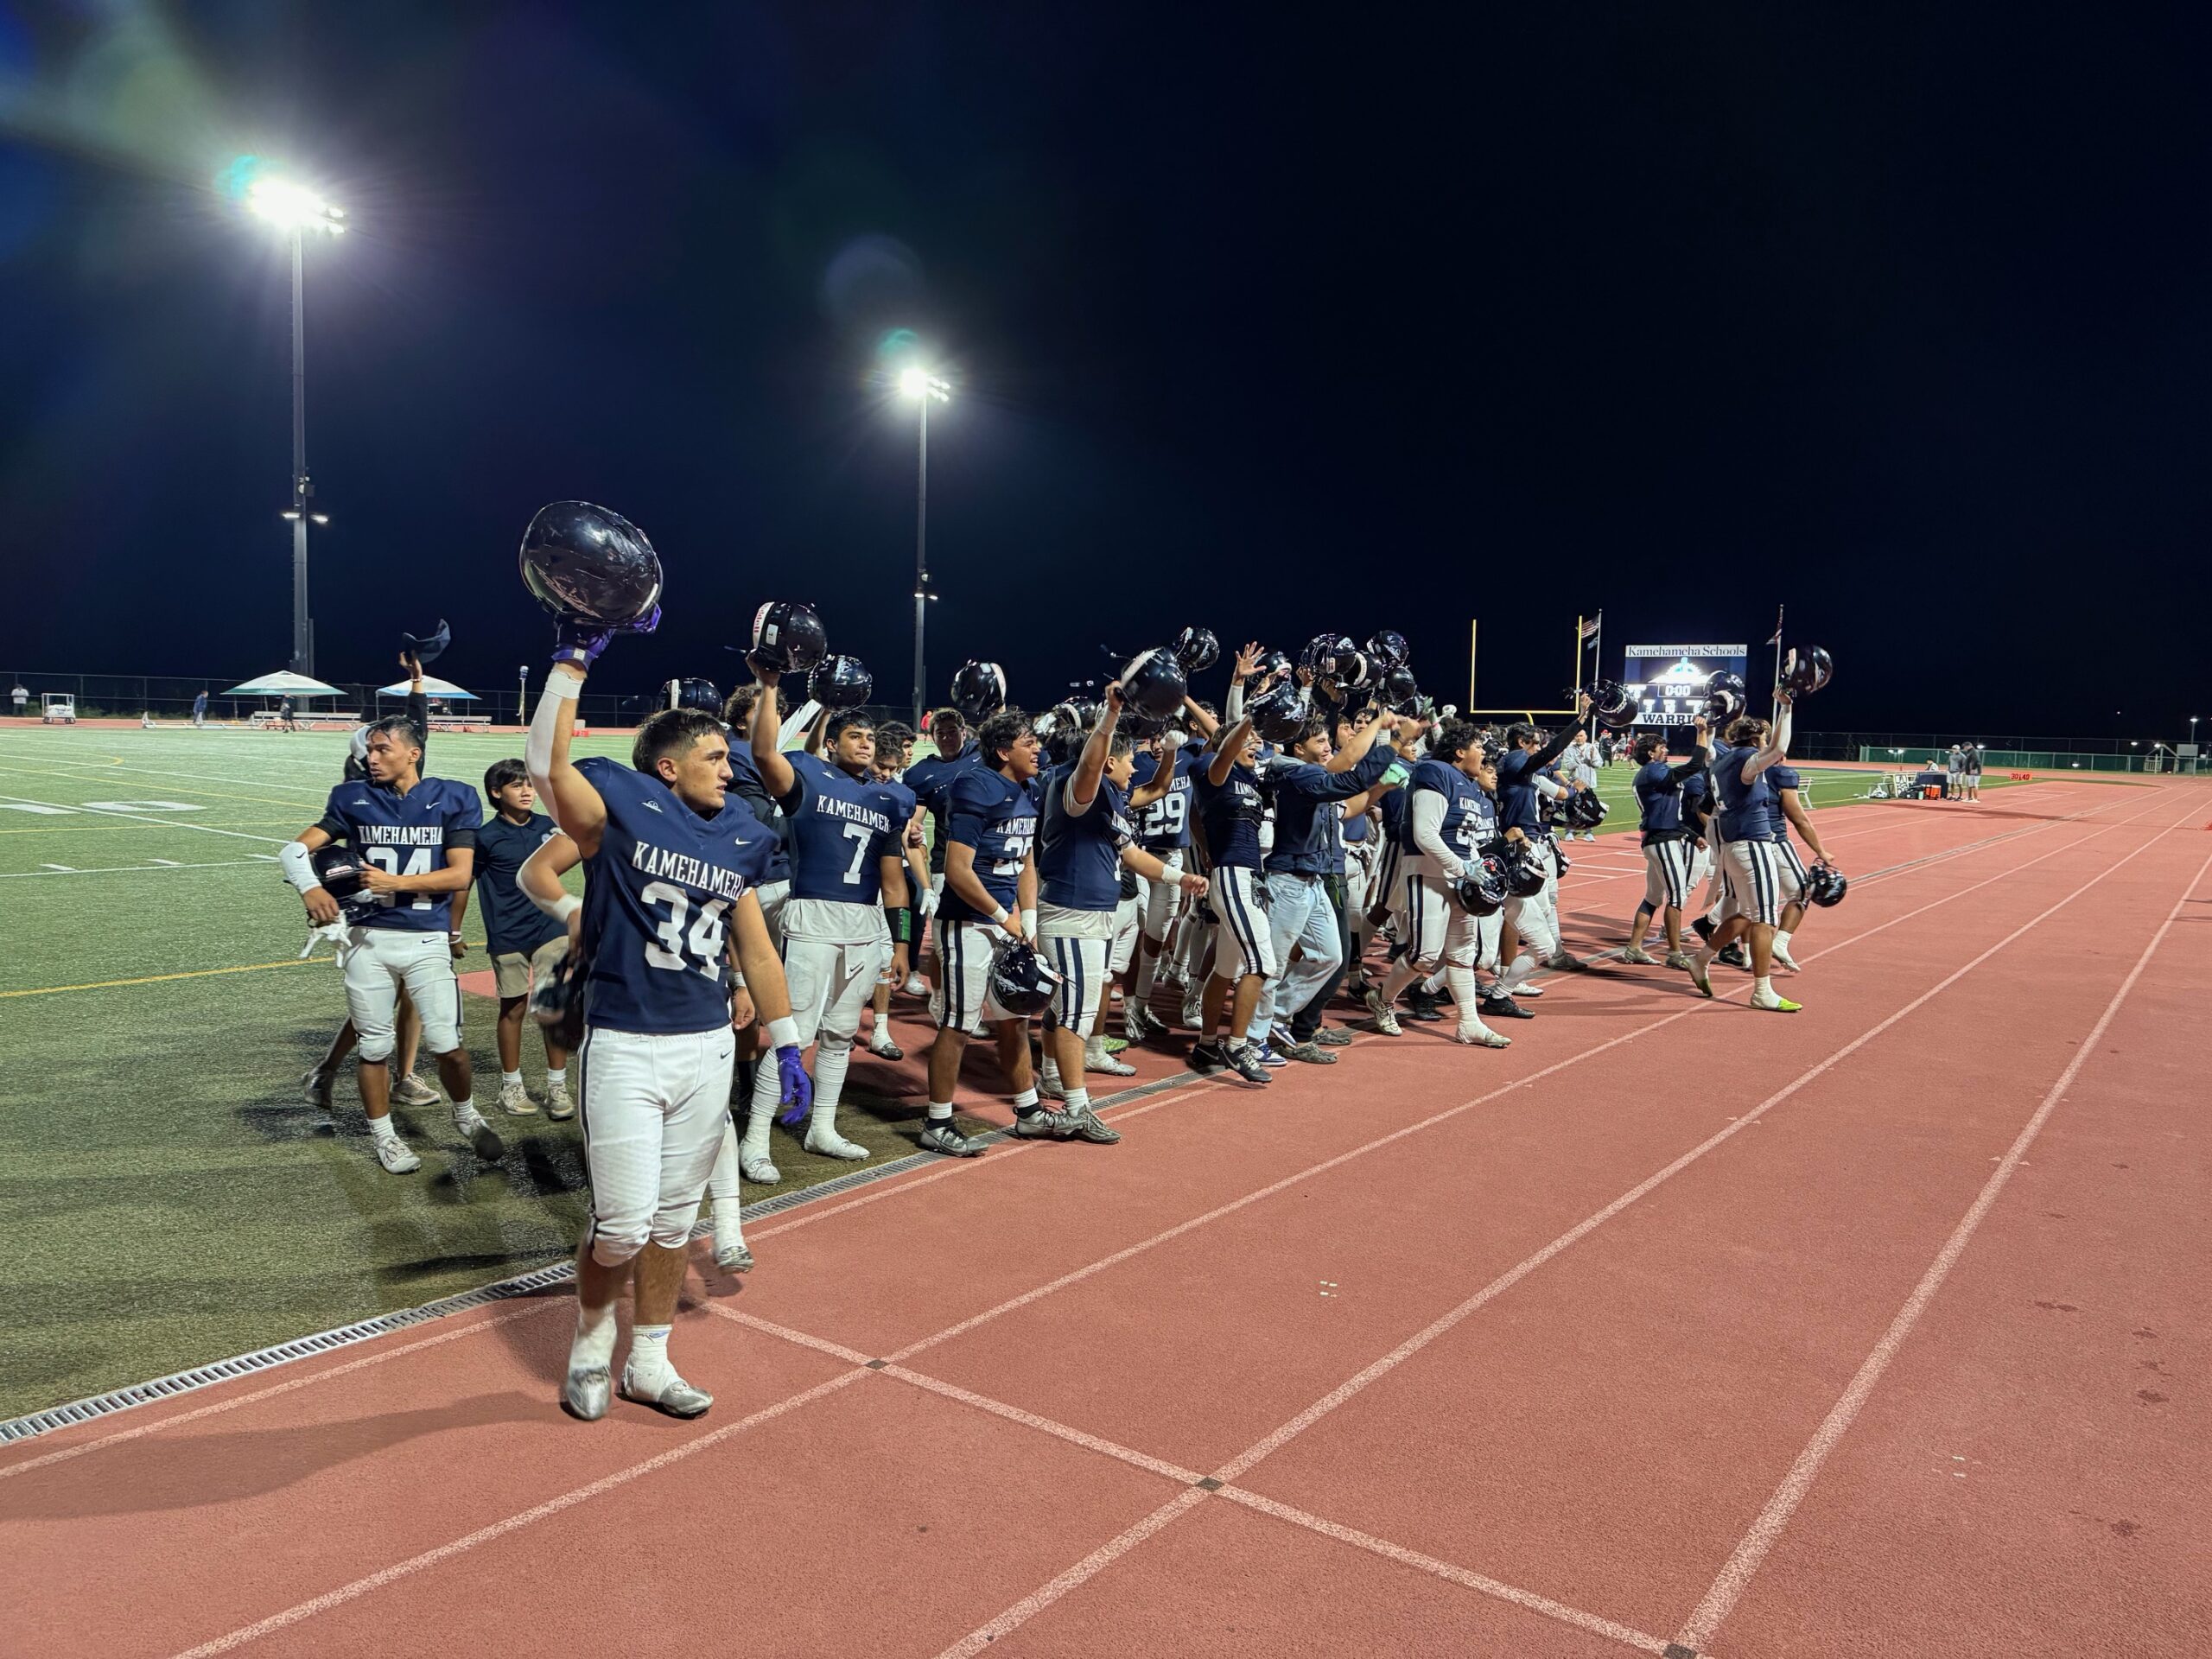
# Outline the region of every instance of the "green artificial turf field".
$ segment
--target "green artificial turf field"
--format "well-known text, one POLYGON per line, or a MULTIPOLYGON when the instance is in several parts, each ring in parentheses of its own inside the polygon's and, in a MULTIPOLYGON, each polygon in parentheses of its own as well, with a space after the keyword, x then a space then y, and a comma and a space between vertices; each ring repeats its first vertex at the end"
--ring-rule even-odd
MULTIPOLYGON (((304 912, 277 871, 276 849, 315 819, 341 770, 344 734, 76 728, 0 730, 0 1220, 15 1246, 0 1268, 0 1417, 14 1415, 435 1299, 562 1258, 587 1211, 576 1125, 493 1115, 509 1147, 499 1165, 483 1166, 461 1145, 443 1107, 394 1109, 424 1164, 418 1174, 394 1179, 373 1164, 350 1076, 340 1079, 334 1124, 302 1098, 297 1083, 345 1015, 340 984, 327 947, 303 963, 304 912)), ((852 1090, 840 1124, 883 1160, 912 1151, 919 1097, 888 1103, 852 1090)), ((519 751, 519 737, 435 734, 429 770, 478 785, 488 763, 519 751)), ((497 1091, 491 999, 468 997, 467 1033, 486 1107, 497 1091)), ((779 1130, 775 1152, 788 1192, 854 1167, 808 1155, 779 1130)), ((1863 794, 1872 772, 1808 774, 1818 804, 1863 794)), ((1611 835, 1634 827, 1624 764, 1604 774, 1611 835)), ((474 906, 464 972, 488 967, 474 906)), ((542 1093, 543 1052, 525 1033, 524 1077, 542 1093)), ((627 754, 627 736, 583 741, 585 751, 627 754)))

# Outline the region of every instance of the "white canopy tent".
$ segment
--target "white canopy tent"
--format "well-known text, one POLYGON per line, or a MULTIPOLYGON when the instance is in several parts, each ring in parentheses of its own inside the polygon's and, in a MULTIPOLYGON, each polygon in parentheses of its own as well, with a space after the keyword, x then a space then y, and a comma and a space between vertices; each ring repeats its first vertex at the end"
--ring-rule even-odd
POLYGON ((345 695, 339 689, 311 677, 289 671, 278 671, 241 683, 219 695, 226 696, 263 696, 334 697, 345 695))
MULTIPOLYGON (((427 696, 456 700, 479 700, 476 695, 447 680, 425 675, 422 690, 427 696)), ((413 690, 411 682, 403 681, 379 689, 377 695, 380 696, 405 696, 413 690)))

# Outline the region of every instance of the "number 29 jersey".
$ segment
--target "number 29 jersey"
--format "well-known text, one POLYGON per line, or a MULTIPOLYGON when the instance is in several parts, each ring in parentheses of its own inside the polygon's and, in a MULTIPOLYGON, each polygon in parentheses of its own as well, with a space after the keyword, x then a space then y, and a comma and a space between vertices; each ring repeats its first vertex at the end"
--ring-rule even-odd
POLYGON ((722 810, 709 818, 697 813, 658 779, 608 757, 590 757, 576 765, 606 804, 607 819, 597 853, 587 860, 582 939, 588 959, 586 1020, 588 1026, 644 1033, 698 1033, 726 1027, 731 1016, 726 944, 728 912, 766 873, 774 835, 735 792, 727 795, 722 810))
MULTIPOLYGON (((947 807, 948 842, 973 848, 973 870, 993 900, 1011 911, 1017 906, 1019 877, 1037 836, 1040 796, 1036 779, 1019 785, 1001 772, 978 766, 957 779, 947 807)), ((944 921, 984 921, 948 882, 942 898, 939 916, 944 921)))

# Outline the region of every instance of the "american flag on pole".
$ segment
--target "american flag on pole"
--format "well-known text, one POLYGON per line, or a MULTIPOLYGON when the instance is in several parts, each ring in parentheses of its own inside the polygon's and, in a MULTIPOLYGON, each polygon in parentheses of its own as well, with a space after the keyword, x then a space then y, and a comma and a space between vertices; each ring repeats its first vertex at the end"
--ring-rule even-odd
POLYGON ((1770 645, 1779 645, 1782 641, 1783 628, 1783 607, 1778 604, 1777 626, 1774 634, 1767 643, 1770 645))
POLYGON ((1587 619, 1582 624, 1580 637, 1581 641, 1587 642, 1599 632, 1602 623, 1602 610, 1596 615, 1587 619))

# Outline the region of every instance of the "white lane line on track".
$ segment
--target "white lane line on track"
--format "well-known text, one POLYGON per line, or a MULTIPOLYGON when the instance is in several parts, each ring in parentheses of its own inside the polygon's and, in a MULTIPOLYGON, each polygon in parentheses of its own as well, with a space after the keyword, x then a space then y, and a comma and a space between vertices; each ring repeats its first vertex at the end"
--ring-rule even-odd
POLYGON ((1734 1549, 1676 1640, 1684 1646, 1700 1650, 1732 1611, 1766 1555, 1788 1525, 1828 1457, 1851 1427, 1864 1404, 1960 1259, 2024 1155, 2079 1075, 2212 865, 2209 855, 2195 873, 2095 1022, 1866 1358, 1734 1549))

